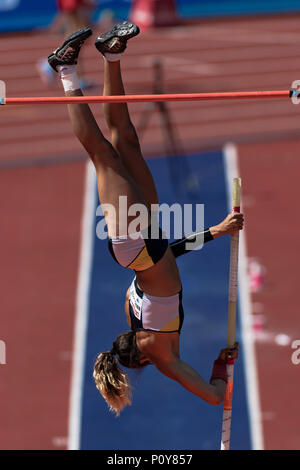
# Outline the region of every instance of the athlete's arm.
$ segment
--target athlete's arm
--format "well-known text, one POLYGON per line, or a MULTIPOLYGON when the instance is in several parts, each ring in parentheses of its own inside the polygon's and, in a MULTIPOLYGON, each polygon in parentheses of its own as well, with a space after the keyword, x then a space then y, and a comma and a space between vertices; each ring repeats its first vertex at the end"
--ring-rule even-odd
POLYGON ((203 231, 193 233, 181 239, 173 241, 170 245, 171 249, 175 258, 187 253, 199 247, 199 246, 217 238, 220 236, 228 234, 232 234, 239 230, 243 229, 243 223, 244 221, 243 214, 239 213, 231 213, 220 223, 218 225, 208 228, 203 231))
POLYGON ((165 362, 153 361, 154 364, 160 372, 172 379, 180 383, 185 389, 198 396, 210 404, 217 405, 223 401, 226 390, 226 382, 219 379, 215 379, 212 384, 207 383, 191 366, 180 359, 181 358, 174 357, 172 361, 165 362))
POLYGON ((195 249, 201 245, 210 241, 214 239, 209 227, 203 231, 193 233, 181 239, 176 240, 170 243, 169 245, 175 258, 176 258, 184 254, 188 253, 194 249, 195 249))
POLYGON ((153 360, 153 364, 165 375, 181 384, 185 389, 198 396, 210 404, 217 405, 223 401, 225 395, 227 375, 226 370, 226 359, 229 355, 234 362, 238 356, 238 343, 236 343, 233 349, 226 348, 221 350, 217 361, 219 370, 214 369, 210 382, 208 383, 189 365, 174 355, 169 356, 168 360, 163 361, 156 359, 153 360), (225 379, 218 378, 222 376, 225 379))

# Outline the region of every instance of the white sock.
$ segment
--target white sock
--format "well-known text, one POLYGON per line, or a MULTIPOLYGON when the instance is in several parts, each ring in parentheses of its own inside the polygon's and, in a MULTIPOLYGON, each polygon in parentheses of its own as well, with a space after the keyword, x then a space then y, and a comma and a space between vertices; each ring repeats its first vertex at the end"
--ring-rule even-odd
POLYGON ((79 79, 77 73, 76 69, 76 65, 63 65, 57 67, 64 89, 65 92, 70 91, 74 91, 80 89, 79 79))
POLYGON ((114 53, 106 53, 105 52, 104 57, 108 62, 115 62, 120 60, 123 54, 124 53, 118 53, 120 54, 114 53))

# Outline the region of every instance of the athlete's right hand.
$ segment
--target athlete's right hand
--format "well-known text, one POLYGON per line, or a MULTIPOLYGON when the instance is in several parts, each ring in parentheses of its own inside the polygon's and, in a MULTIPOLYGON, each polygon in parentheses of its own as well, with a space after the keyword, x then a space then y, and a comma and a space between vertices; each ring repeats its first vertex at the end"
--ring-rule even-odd
POLYGON ((221 350, 219 355, 218 358, 219 359, 226 361, 227 358, 232 360, 235 361, 238 357, 238 348, 239 344, 240 343, 236 342, 233 348, 225 348, 221 350))
POLYGON ((242 213, 231 213, 227 215, 227 217, 217 226, 221 235, 229 234, 233 234, 237 232, 238 230, 242 230, 243 229, 244 221, 244 217, 242 213))

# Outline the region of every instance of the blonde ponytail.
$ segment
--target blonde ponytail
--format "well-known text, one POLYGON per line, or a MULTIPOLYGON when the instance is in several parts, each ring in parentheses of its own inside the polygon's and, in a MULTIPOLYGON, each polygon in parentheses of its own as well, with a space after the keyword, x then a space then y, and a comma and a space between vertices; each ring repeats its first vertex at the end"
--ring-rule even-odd
POLYGON ((100 353, 94 365, 94 369, 93 376, 95 380, 96 386, 99 391, 108 405, 110 410, 119 416, 121 411, 123 410, 126 405, 131 405, 132 397, 132 388, 127 375, 123 370, 119 368, 117 359, 114 356, 113 351, 100 353))

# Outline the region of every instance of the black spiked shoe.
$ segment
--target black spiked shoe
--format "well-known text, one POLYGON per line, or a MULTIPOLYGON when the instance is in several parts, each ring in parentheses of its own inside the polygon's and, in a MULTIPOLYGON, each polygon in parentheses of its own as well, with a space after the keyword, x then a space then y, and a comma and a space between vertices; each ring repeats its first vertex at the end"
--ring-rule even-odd
POLYGON ((73 65, 77 64, 77 60, 81 47, 86 39, 92 35, 92 30, 88 27, 79 30, 68 36, 64 43, 51 54, 48 57, 48 62, 51 67, 57 72, 57 66, 62 65, 73 65))
POLYGON ((140 30, 139 30, 138 26, 133 23, 128 21, 124 21, 115 25, 109 32, 99 35, 95 42, 96 47, 103 55, 106 53, 122 53, 126 48, 126 44, 129 39, 139 34, 140 30))

